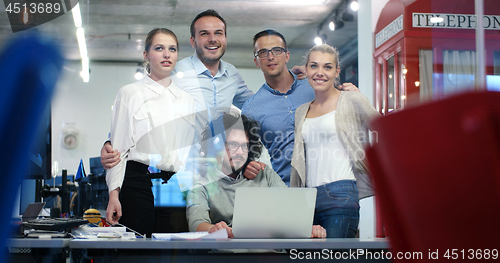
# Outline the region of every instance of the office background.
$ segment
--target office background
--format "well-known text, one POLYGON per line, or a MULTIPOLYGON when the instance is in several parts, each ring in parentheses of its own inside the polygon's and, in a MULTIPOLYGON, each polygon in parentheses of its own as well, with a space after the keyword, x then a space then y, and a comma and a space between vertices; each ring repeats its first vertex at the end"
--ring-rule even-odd
MULTIPOLYGON (((119 88, 126 84, 136 81, 134 75, 137 69, 137 61, 111 62, 94 61, 90 57, 90 82, 84 83, 80 75, 81 65, 80 60, 67 60, 63 70, 63 75, 56 87, 56 91, 52 103, 52 161, 59 162, 59 177, 62 169, 67 169, 69 174, 75 174, 81 159, 85 168, 89 173, 89 158, 99 156, 102 145, 108 136, 110 125, 112 104, 119 88), (78 134, 78 144, 75 148, 69 149, 64 147, 61 140, 62 134, 70 128, 78 134)), ((378 17, 382 9, 389 0, 359 0, 360 8, 356 17, 357 21, 358 48, 357 53, 358 75, 363 77, 359 79, 358 86, 363 94, 373 101, 373 34, 378 17)), ((374 236, 374 221, 373 199, 362 200, 362 221, 360 225, 362 236, 374 236)), ((251 61, 252 67, 237 67, 240 73, 250 89, 255 91, 265 82, 260 70, 254 67, 251 61)), ((304 50, 291 50, 292 60, 287 64, 291 67, 302 62, 302 58, 305 54, 304 50)), ((195 52, 191 47, 182 46, 180 59, 191 55, 195 52)), ((227 51, 223 59, 237 65, 238 61, 231 61, 231 38, 229 38, 227 51)), ((178 34, 180 38, 186 34, 178 34)), ((250 54, 249 60, 253 59, 250 54)), ((310 46, 314 45, 312 40, 310 46)), ((142 53, 138 49, 137 53, 142 53)))

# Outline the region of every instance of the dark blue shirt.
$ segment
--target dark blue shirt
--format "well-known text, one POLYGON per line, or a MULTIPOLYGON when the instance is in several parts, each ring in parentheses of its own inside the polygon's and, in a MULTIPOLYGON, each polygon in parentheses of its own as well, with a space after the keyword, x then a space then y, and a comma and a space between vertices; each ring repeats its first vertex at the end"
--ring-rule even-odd
POLYGON ((295 75, 291 74, 294 76, 294 82, 291 87, 286 93, 282 93, 273 89, 266 83, 262 85, 258 92, 245 103, 242 109, 242 114, 260 122, 262 127, 260 135, 264 145, 268 150, 273 168, 287 185, 290 186, 291 161, 293 152, 295 133, 294 135, 295 117, 295 111, 298 106, 311 101, 315 98, 315 94, 307 79, 297 80, 295 75))

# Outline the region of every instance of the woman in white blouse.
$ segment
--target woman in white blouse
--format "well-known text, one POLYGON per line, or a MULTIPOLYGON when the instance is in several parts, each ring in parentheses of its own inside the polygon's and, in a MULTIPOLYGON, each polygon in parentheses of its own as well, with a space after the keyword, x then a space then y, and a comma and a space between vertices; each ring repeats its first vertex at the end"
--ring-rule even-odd
POLYGON ((113 106, 110 140, 114 148, 121 153, 120 162, 115 166, 107 170, 106 180, 109 191, 109 199, 106 215, 107 221, 113 224, 120 223, 142 234, 151 235, 155 226, 154 197, 151 189, 152 185, 151 178, 163 178, 167 180, 185 164, 189 150, 189 146, 193 144, 194 136, 194 123, 195 103, 191 95, 180 89, 171 81, 170 74, 175 66, 178 56, 178 40, 173 32, 164 28, 157 28, 148 33, 143 54, 147 70, 149 74, 140 81, 122 87, 118 93, 113 106))
POLYGON ((359 221, 359 199, 373 194, 367 172, 367 168, 364 156, 363 144, 367 143, 369 136, 367 126, 367 120, 379 114, 360 92, 342 92, 336 88, 340 69, 337 50, 329 45, 324 44, 313 47, 306 56, 306 75, 315 92, 315 99, 311 102, 302 105, 297 108, 295 118, 295 142, 292 160, 291 187, 314 187, 318 189, 314 220, 314 224, 323 226, 326 230, 328 238, 355 238, 359 221))

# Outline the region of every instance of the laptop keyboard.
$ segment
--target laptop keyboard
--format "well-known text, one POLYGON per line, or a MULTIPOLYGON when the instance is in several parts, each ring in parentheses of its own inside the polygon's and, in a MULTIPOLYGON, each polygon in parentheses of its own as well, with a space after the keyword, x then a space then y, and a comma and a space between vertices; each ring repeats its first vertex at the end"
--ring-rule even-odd
POLYGON ((80 225, 89 223, 87 220, 79 218, 39 218, 31 220, 23 223, 24 227, 33 229, 42 230, 49 230, 58 231, 79 226, 80 225))

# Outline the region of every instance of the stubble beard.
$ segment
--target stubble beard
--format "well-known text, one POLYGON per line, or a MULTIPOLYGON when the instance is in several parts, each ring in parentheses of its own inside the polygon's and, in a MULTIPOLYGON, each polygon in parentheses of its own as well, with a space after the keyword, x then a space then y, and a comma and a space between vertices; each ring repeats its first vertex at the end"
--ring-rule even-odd
POLYGON ((219 62, 219 61, 225 53, 225 47, 223 50, 221 46, 221 50, 222 49, 221 55, 214 58, 212 58, 205 56, 205 51, 204 47, 199 47, 197 44, 195 50, 198 57, 203 63, 210 64, 215 64, 219 62))

